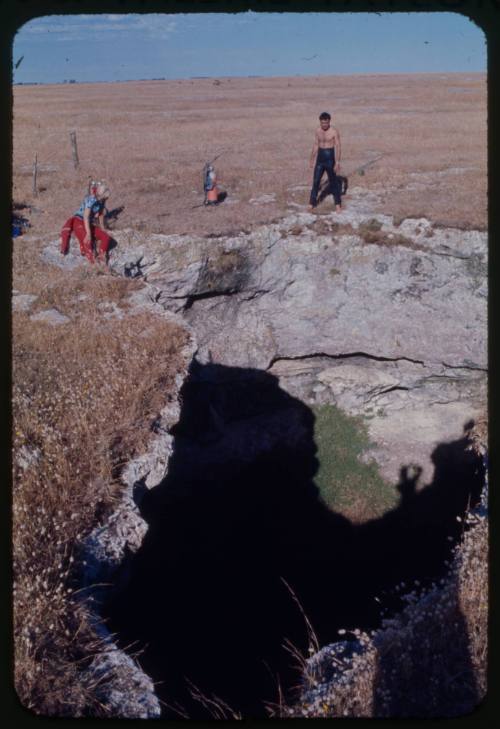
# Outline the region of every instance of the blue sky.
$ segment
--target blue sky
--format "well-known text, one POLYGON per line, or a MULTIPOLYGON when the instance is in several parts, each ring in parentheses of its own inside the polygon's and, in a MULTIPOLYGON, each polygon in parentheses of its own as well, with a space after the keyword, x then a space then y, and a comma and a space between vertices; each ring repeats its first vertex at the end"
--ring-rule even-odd
POLYGON ((275 76, 368 73, 455 72, 486 72, 486 41, 482 30, 465 16, 450 12, 418 13, 263 13, 249 11, 244 13, 174 14, 120 14, 54 15, 33 19, 20 28, 14 39, 12 52, 14 65, 22 58, 13 74, 14 82, 54 83, 72 79, 78 82, 113 81, 163 77, 170 79, 197 76, 243 76, 254 75, 275 76))

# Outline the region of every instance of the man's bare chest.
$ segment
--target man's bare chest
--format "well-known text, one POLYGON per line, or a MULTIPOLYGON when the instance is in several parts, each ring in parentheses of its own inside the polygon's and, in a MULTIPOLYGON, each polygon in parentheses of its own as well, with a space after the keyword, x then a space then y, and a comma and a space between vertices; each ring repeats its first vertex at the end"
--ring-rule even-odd
POLYGON ((321 146, 333 146, 335 141, 335 134, 334 130, 330 128, 331 129, 325 130, 320 129, 317 133, 318 137, 318 141, 321 146))

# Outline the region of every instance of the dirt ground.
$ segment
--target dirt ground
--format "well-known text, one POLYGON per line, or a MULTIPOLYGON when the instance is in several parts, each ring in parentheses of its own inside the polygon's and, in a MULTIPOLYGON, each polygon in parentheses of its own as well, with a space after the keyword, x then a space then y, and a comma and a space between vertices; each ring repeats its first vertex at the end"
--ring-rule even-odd
MULTIPOLYGON (((108 205, 115 228, 131 227, 148 232, 212 235, 238 231, 274 219, 307 204, 312 175, 309 157, 320 111, 329 111, 342 140, 342 174, 349 176, 349 185, 379 192, 380 199, 374 211, 402 217, 427 217, 438 225, 485 229, 487 222, 486 74, 455 74, 370 75, 274 78, 233 78, 27 86, 14 86, 13 201, 32 224, 32 232, 57 234, 66 218, 78 208, 90 177, 105 178, 113 191, 108 205), (203 207, 202 172, 204 162, 222 152, 215 166, 228 198, 214 210, 203 207), (69 132, 76 131, 80 166, 74 170, 69 132), (38 163, 38 196, 33 194, 33 163, 36 152, 38 163), (361 173, 356 169, 380 156, 361 173)), ((331 197, 321 207, 331 210, 331 197)))

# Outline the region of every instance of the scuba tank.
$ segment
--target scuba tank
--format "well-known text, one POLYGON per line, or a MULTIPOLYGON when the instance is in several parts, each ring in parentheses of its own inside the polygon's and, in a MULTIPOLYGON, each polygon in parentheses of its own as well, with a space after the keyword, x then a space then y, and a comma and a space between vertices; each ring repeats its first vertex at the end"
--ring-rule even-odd
POLYGON ((204 168, 204 189, 205 193, 213 189, 215 185, 216 181, 216 177, 214 167, 210 164, 206 164, 204 168))
POLYGON ((216 175, 215 170, 212 164, 206 163, 204 169, 204 180, 205 204, 213 203, 217 202, 218 196, 216 185, 216 175))

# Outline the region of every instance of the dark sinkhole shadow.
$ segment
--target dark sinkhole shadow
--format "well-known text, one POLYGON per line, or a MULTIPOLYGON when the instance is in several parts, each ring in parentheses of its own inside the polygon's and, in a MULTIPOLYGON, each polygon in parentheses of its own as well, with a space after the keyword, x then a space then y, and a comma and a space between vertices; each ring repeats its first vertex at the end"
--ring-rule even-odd
MULTIPOLYGON (((277 378, 263 371, 194 363, 181 392, 182 409, 179 423, 173 428, 174 442, 166 479, 149 492, 137 487, 137 500, 149 527, 144 542, 132 561, 127 586, 115 594, 105 610, 110 626, 123 646, 133 643, 144 650, 139 662, 156 683, 159 698, 171 707, 179 704, 190 718, 210 718, 210 712, 192 698, 187 680, 207 696, 216 695, 245 717, 266 717, 265 703, 278 701, 278 683, 289 698, 301 675, 284 645, 287 640, 306 656, 309 642, 304 618, 283 580, 293 589, 316 632, 320 646, 336 640, 338 627, 372 629, 380 623, 380 605, 373 599, 402 580, 428 580, 442 573, 451 544, 447 537, 458 537, 460 525, 455 516, 464 512, 469 501, 478 499, 482 483, 481 463, 466 449, 467 437, 434 450, 435 478, 423 491, 417 491, 415 474, 402 471, 400 506, 379 519, 357 526, 325 505, 313 480, 318 467, 313 433, 314 417, 311 409, 279 388, 277 378)), ((164 717, 179 718, 173 710, 165 707, 164 717)))

